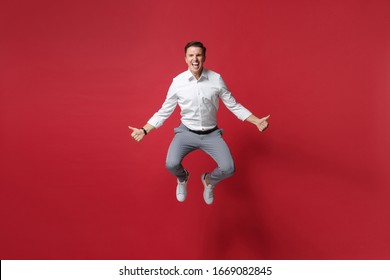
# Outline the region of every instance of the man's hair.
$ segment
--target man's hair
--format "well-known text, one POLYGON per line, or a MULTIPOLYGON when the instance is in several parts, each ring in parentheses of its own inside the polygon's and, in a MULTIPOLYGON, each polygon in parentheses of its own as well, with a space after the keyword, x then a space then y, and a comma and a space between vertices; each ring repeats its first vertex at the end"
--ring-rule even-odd
POLYGON ((186 56, 187 49, 191 47, 197 47, 202 48, 204 57, 206 54, 206 48, 203 44, 202 42, 198 41, 192 41, 188 43, 187 43, 184 49, 185 50, 185 54, 186 56))

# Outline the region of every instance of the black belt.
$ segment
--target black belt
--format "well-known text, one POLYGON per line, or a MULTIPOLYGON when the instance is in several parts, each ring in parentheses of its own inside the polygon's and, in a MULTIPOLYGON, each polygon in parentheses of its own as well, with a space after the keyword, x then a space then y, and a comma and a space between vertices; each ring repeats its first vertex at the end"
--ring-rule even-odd
POLYGON ((214 131, 218 130, 218 127, 217 126, 209 130, 197 131, 199 130, 193 130, 189 129, 189 131, 195 133, 199 135, 204 135, 209 134, 214 131))

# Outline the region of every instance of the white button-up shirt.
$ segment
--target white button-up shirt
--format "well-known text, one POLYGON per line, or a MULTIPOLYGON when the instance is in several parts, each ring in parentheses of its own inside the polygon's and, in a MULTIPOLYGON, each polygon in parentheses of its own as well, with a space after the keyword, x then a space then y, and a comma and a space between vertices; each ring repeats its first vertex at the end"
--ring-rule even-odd
POLYGON ((192 130, 208 130, 214 128, 217 124, 216 114, 219 106, 218 102, 220 98, 228 109, 238 117, 242 121, 250 116, 251 112, 237 102, 228 89, 221 76, 217 73, 207 69, 203 69, 202 74, 198 81, 189 70, 182 73, 175 77, 168 91, 166 99, 159 111, 154 114, 148 123, 157 128, 161 126, 166 119, 170 116, 178 103, 181 109, 181 122, 187 127, 192 130))

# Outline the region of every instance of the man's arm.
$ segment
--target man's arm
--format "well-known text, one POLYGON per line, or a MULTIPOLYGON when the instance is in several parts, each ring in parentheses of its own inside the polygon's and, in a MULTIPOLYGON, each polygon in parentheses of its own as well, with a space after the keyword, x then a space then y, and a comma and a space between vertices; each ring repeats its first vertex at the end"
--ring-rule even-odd
POLYGON ((259 130, 259 131, 263 132, 269 125, 270 124, 266 121, 269 119, 270 115, 267 116, 259 119, 260 118, 258 118, 252 114, 246 119, 245 120, 255 125, 259 130))
POLYGON ((150 132, 156 128, 148 123, 147 123, 140 129, 129 126, 128 125, 129 129, 133 131, 131 135, 131 136, 134 140, 138 142, 142 140, 144 136, 148 134, 150 132))
POLYGON ((167 96, 162 106, 147 122, 141 129, 128 126, 130 130, 133 130, 131 135, 134 140, 138 142, 142 140, 144 136, 153 130, 161 126, 166 119, 171 115, 176 107, 177 103, 176 87, 174 81, 173 81, 168 91, 167 96))

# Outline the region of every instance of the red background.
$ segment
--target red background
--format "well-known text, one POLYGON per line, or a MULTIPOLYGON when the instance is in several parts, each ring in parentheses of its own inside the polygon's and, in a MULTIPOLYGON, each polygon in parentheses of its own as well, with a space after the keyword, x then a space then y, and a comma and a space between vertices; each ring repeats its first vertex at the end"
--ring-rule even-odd
POLYGON ((370 0, 316 1, 177 1, 5 1, 0 3, 0 148, 1 204, 0 259, 390 259, 390 176, 387 171, 389 165, 390 45, 390 2, 370 0), (179 117, 178 109, 163 126, 138 143, 131 140, 127 125, 142 126, 161 105, 172 78, 185 69, 183 47, 189 40, 202 40, 208 48, 207 67, 221 73, 237 100, 259 117, 271 114, 270 127, 264 134, 248 123, 242 123, 221 104, 219 121, 236 162, 237 173, 217 187, 215 204, 208 206, 203 202, 200 174, 214 167, 212 160, 201 152, 195 152, 184 160, 192 175, 187 202, 180 204, 175 197, 175 179, 165 169, 165 155, 179 117))

